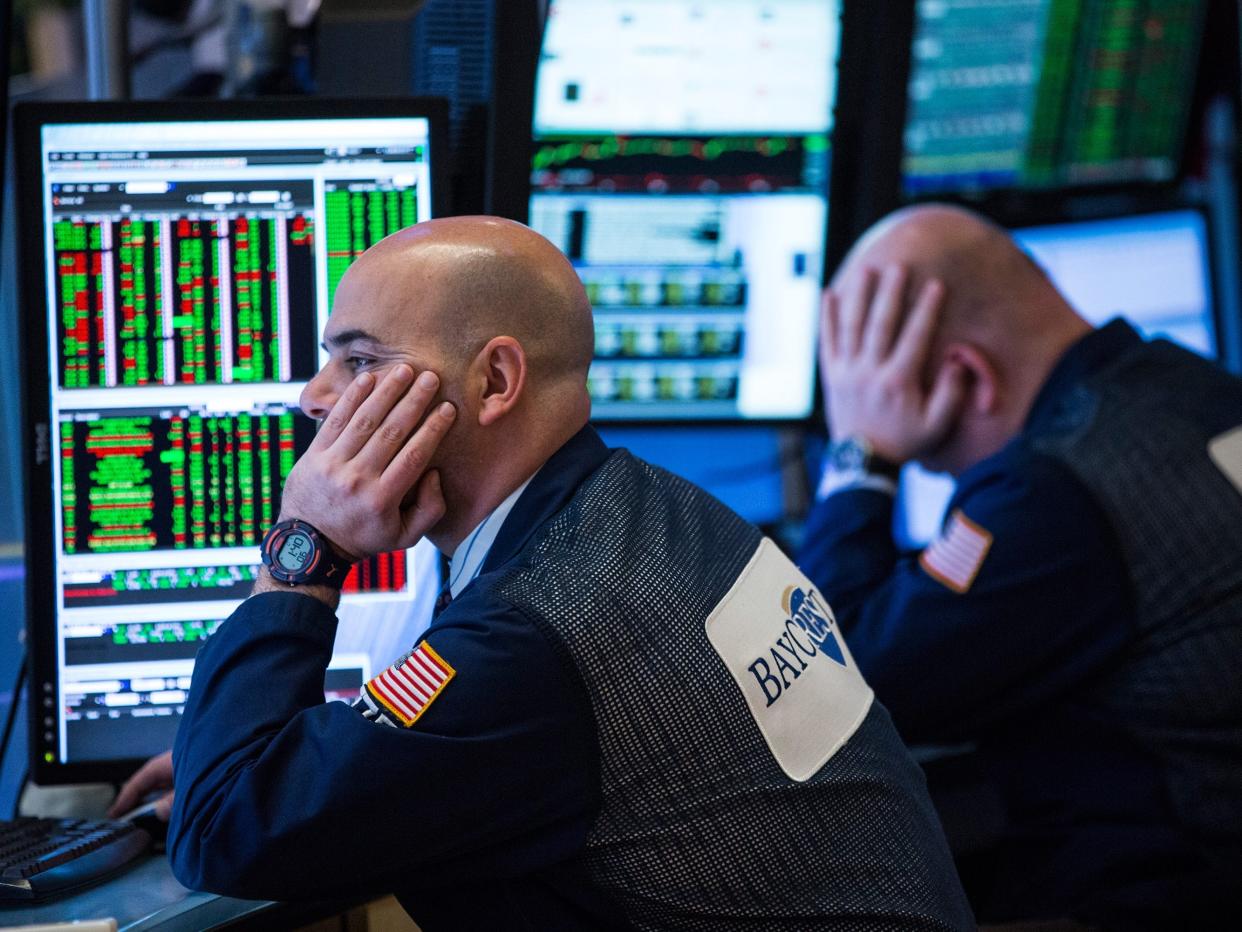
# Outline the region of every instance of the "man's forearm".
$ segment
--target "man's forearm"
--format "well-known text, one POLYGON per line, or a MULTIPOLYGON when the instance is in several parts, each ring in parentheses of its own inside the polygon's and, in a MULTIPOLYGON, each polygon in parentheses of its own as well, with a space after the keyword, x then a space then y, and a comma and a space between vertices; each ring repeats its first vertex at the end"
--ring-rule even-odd
POLYGON ((804 539, 797 561, 800 567, 829 600, 839 620, 847 624, 856 614, 865 600, 889 578, 899 557, 891 533, 893 499, 890 494, 867 487, 837 492, 814 506, 807 522, 804 539))
POLYGON ((331 659, 336 623, 333 614, 317 599, 298 598, 269 591, 249 597, 201 648, 195 663, 193 684, 173 749, 175 795, 168 845, 173 871, 186 886, 253 898, 308 896, 328 880, 316 867, 329 853, 328 845, 311 845, 305 838, 272 840, 272 822, 279 822, 287 834, 309 818, 310 793, 301 775, 314 773, 316 781, 326 779, 335 754, 349 754, 342 737, 322 738, 322 717, 362 718, 342 703, 324 703, 324 676, 331 659))

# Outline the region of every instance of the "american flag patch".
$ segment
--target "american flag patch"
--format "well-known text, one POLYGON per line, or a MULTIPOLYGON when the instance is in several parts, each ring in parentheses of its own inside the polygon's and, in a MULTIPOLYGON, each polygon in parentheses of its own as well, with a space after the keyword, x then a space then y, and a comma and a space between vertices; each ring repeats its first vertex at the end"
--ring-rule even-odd
POLYGON ((455 675, 456 671, 425 642, 365 684, 359 702, 355 704, 367 718, 395 726, 410 727, 416 722, 455 675))
POLYGON ((942 533, 922 553, 919 560, 921 566, 928 574, 948 588, 960 594, 966 593, 971 587, 990 549, 993 539, 991 533, 971 520, 960 509, 954 511, 942 533))

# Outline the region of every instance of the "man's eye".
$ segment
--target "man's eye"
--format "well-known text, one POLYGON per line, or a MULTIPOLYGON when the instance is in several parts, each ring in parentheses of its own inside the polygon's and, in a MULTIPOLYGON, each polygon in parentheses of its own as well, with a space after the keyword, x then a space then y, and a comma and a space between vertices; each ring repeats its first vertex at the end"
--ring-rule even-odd
POLYGON ((346 359, 346 364, 355 372, 361 371, 369 366, 374 364, 374 360, 369 358, 357 356, 351 356, 346 359))

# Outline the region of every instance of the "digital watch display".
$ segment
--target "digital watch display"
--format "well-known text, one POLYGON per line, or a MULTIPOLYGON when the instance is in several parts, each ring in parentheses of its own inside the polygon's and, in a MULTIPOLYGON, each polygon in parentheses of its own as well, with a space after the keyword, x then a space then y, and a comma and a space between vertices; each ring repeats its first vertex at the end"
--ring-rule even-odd
POLYGON ((310 524, 298 519, 277 522, 266 534, 261 546, 262 560, 274 580, 292 585, 318 584, 341 588, 352 564, 338 555, 324 536, 310 524))

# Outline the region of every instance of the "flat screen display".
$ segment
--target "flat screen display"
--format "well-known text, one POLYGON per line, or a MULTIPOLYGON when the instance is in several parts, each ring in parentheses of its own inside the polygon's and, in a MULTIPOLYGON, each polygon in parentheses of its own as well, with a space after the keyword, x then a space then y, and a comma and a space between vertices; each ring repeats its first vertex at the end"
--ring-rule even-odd
POLYGON ((1068 301, 1087 320, 1097 326, 1118 315, 1124 316, 1148 337, 1165 337, 1211 359, 1218 354, 1207 223, 1203 214, 1193 209, 1117 218, 1037 226, 1012 231, 1015 239, 1047 273, 1068 301))
POLYGON ((904 137, 903 190, 910 197, 1001 188, 1025 189, 1171 180, 1178 172, 1195 79, 1206 4, 1202 0, 1140 4, 1122 0, 918 0, 904 137))
MULTIPOLYGON (((33 730, 40 779, 100 774, 170 747, 192 681, 195 652, 248 593, 259 566, 258 543, 277 515, 284 479, 315 433, 315 424, 298 410, 299 393, 321 363, 320 343, 339 277, 360 253, 383 236, 433 214, 433 119, 426 113, 393 105, 376 114, 298 116, 297 104, 268 119, 236 119, 200 106, 183 118, 157 105, 136 105, 137 112, 41 109, 22 114, 27 180, 23 243, 28 268, 27 309, 41 324, 30 328, 28 389, 37 460, 32 484, 28 562, 36 694, 46 700, 33 730)), ((438 585, 438 558, 425 541, 412 550, 379 555, 355 567, 346 582, 336 646, 324 691, 328 698, 352 698, 366 679, 408 649, 427 622, 438 585)))
POLYGON ((826 191, 839 29, 838 3, 821 0, 552 0, 537 77, 530 224, 564 251, 577 268, 595 308, 596 353, 589 380, 596 420, 779 420, 805 417, 813 406, 815 343, 827 213, 826 191))

